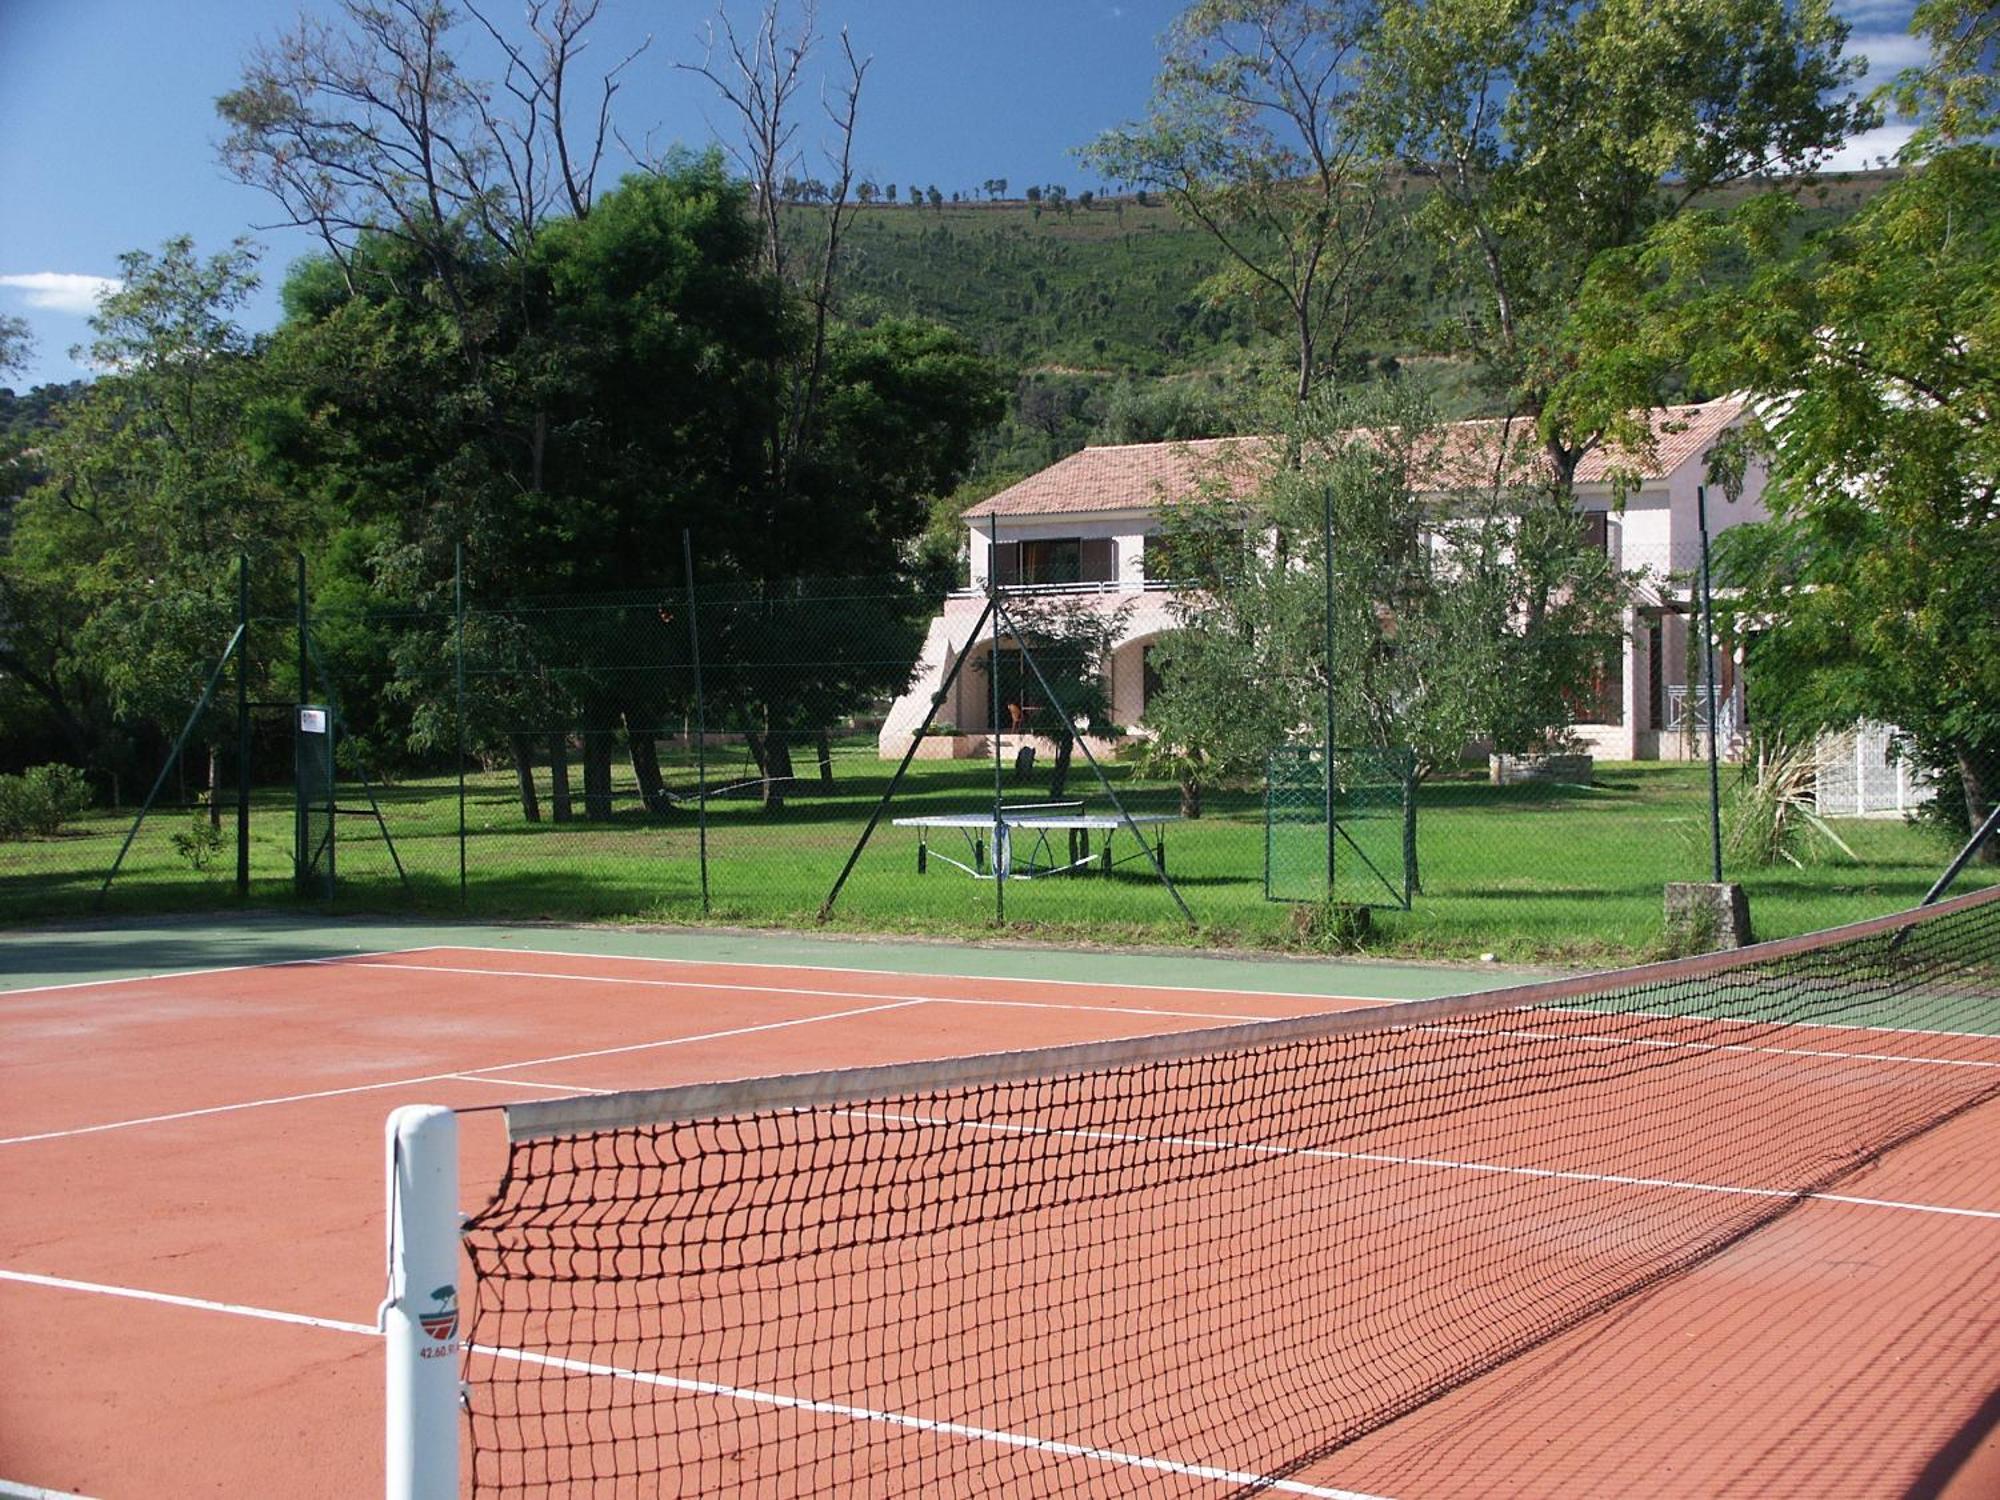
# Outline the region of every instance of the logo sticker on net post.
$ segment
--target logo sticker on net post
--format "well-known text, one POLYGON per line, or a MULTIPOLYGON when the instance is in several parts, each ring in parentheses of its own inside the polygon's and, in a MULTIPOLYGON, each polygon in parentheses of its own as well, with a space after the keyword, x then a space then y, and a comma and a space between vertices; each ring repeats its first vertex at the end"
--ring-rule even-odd
POLYGON ((429 1296, 433 1307, 418 1313, 418 1322, 425 1333, 441 1347, 426 1348, 419 1351, 420 1357, 429 1358, 442 1357, 455 1352, 458 1326, 458 1313, 455 1287, 446 1286, 435 1289, 429 1296))

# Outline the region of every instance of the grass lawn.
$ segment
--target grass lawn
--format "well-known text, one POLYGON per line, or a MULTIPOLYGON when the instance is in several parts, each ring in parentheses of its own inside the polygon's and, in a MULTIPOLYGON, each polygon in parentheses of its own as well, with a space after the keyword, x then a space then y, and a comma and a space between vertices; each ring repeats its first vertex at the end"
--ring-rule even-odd
MULTIPOLYGON (((1368 949, 1388 954, 1609 963, 1658 953, 1664 882, 1707 875, 1705 772, 1700 765, 1600 764, 1594 786, 1493 788, 1475 777, 1427 784, 1420 793, 1418 846, 1422 883, 1412 911, 1376 910, 1368 949)), ((337 850, 341 911, 531 918, 698 922, 703 920, 696 809, 690 803, 659 819, 643 813, 624 764, 610 821, 553 823, 545 784, 542 823, 524 821, 510 772, 479 772, 468 779, 465 891, 460 894, 457 781, 445 777, 405 779, 380 790, 382 811, 408 880, 404 886, 358 785, 345 784, 337 850)), ((1265 828, 1260 792, 1210 792, 1202 819, 1170 825, 1167 865, 1195 921, 1191 928, 1142 860, 1103 874, 996 884, 971 878, 936 860, 918 875, 915 831, 882 823, 846 886, 829 924, 836 930, 990 936, 1002 931, 1062 941, 1264 947, 1294 946, 1293 906, 1264 899, 1265 828)), ((710 922, 809 927, 893 772, 865 739, 837 745, 831 789, 802 785, 779 812, 765 812, 750 796, 711 797, 708 816, 710 922)), ((1843 820, 1837 827, 1858 857, 1726 872, 1747 887, 1757 936, 1786 936, 1914 904, 1953 852, 1942 834, 1895 820, 1843 820)), ((60 837, 0 844, 0 922, 87 915, 130 823, 129 813, 94 815, 60 837)), ((204 870, 172 843, 191 823, 185 811, 155 815, 135 842, 104 907, 112 911, 202 910, 236 905, 233 808, 204 870)), ((917 761, 889 816, 980 809, 994 795, 991 763, 917 761)), ((281 787, 256 793, 251 838, 253 901, 293 903, 290 798, 281 787)), ((1129 811, 1176 812, 1177 794, 1118 765, 1110 773, 1129 811)), ((1379 862, 1394 858, 1398 818, 1388 809, 1354 826, 1355 839, 1379 862)), ((1362 899, 1382 889, 1343 847, 1340 893, 1362 899)), ((737 746, 710 751, 711 785, 748 773, 737 746)), ((1087 767, 1080 765, 1067 794, 1109 809, 1087 767)), ((1043 801, 1046 778, 1016 783, 1008 771, 1009 802, 1043 801)), ((667 757, 669 786, 693 789, 689 757, 667 757)), ((932 847, 962 855, 954 834, 936 831, 932 847)), ((1988 866, 1968 873, 1967 882, 2000 879, 1988 866)))

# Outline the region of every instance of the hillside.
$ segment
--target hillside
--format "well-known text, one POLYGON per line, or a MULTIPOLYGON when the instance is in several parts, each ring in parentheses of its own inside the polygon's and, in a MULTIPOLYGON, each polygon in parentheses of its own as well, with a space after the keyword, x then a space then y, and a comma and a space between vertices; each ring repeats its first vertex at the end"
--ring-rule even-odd
MULTIPOLYGON (((850 296, 859 304, 936 319, 976 339, 987 353, 1023 368, 1156 376, 1235 365, 1261 337, 1245 309, 1211 306, 1200 285, 1224 266, 1224 252, 1160 201, 1118 197, 1040 206, 1016 200, 931 206, 879 204, 857 207, 847 245, 850 296)), ((1815 224, 1849 215, 1896 175, 1888 170, 1827 177, 1799 190, 1815 224)), ((1412 326, 1371 353, 1409 353, 1440 319, 1426 267, 1406 267, 1412 326)), ((1702 206, 1726 208, 1765 186, 1758 182, 1713 195, 1702 206)))
MULTIPOLYGON (((939 321, 964 334, 1020 377, 1013 412, 987 442, 972 488, 1045 464, 1090 440, 1131 441, 1235 430, 1262 392, 1287 383, 1291 358, 1281 337, 1257 326, 1247 308, 1208 297, 1203 285, 1225 265, 1222 250, 1157 199, 1072 197, 1058 204, 1019 201, 857 206, 846 243, 847 308, 851 315, 906 314, 939 321)), ((1424 369, 1449 415, 1469 414, 1479 408, 1468 365, 1448 351, 1450 320, 1427 258, 1405 256, 1390 269, 1400 282, 1398 326, 1364 332, 1351 348, 1353 375, 1390 366, 1424 369)), ((1801 231, 1844 219, 1895 177, 1894 169, 1827 176, 1796 188, 1807 209, 1801 231)), ((1725 209, 1770 185, 1758 181, 1713 195, 1700 206, 1725 209)))

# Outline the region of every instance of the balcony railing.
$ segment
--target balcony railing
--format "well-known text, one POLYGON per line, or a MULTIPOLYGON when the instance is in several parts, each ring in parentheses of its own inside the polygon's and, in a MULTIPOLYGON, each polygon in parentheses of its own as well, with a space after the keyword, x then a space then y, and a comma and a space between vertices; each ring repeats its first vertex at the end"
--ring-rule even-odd
MULTIPOLYGON (((1186 585, 1164 580, 1109 579, 1063 583, 1010 582, 1000 585, 1004 593, 1072 596, 1106 595, 1162 591, 1186 585)), ((954 589, 951 597, 978 597, 984 594, 984 588, 976 585, 954 589)))
MULTIPOLYGON (((1709 726, 1709 702, 1707 685, 1698 683, 1669 685, 1666 689, 1665 723, 1660 727, 1667 732, 1705 733, 1709 726)), ((1717 689, 1716 714, 1719 721, 1719 744, 1735 741, 1740 726, 1738 706, 1732 695, 1717 689)))

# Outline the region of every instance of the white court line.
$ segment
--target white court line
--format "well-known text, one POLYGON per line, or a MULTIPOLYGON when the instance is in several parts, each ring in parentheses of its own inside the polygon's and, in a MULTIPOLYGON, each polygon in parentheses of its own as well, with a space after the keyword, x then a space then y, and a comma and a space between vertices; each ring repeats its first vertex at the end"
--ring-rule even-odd
POLYGON ((965 1005, 1005 1005, 1114 1014, 1237 1021, 1288 1019, 1261 1014, 1199 1012, 1123 1006, 918 995, 909 996, 854 990, 832 990, 787 986, 572 974, 531 970, 506 970, 368 961, 343 964, 336 960, 306 960, 336 966, 461 976, 504 978, 761 995, 782 995, 814 998, 888 1000, 965 1005))
POLYGON ((473 1354, 575 1373, 624 1380, 747 1403, 842 1417, 1106 1463, 1280 1493, 1315 1497, 1319 1500, 1384 1500, 1380 1497, 1209 1465, 1202 1465, 1059 1441, 1027 1434, 839 1403, 549 1356, 527 1351, 470 1345, 473 1354))
POLYGON ((61 1290, 122 1298, 281 1323, 379 1337, 379 1330, 373 1325, 115 1285, 97 1283, 0 1268, 0 1280, 61 1290))
POLYGON ((550 1083, 504 1078, 489 1078, 470 1073, 456 1073, 448 1076, 452 1081, 509 1088, 520 1088, 552 1091, 564 1096, 591 1095, 609 1095, 618 1091, 579 1085, 550 1083))
MULTIPOLYGON (((1613 1008, 1609 1010, 1587 1006, 1564 1005, 1526 1008, 1552 1010, 1579 1016, 1622 1016, 1680 1021, 1696 1021, 1717 1026, 1769 1027, 1774 1025, 1808 1027, 1818 1030, 1867 1032, 1894 1035, 1978 1040, 2000 1043, 2000 1033, 1936 1028, 1913 1028, 1906 1026, 1807 1019, 1777 1020, 1767 1017, 1706 1015, 1681 1011, 1613 1008)), ((1494 1015, 1505 1015, 1506 1010, 1497 1010, 1494 1015)))
MULTIPOLYGON (((1835 1050, 1757 1046, 1745 1044, 1619 1036, 1614 1034, 1574 1034, 1516 1028, 1488 1028, 1442 1023, 1432 1029, 1455 1035, 1503 1037, 1663 1049, 1681 1049, 1718 1053, 1749 1054, 1817 1059, 1892 1063, 1929 1066, 2000 1070, 2000 1061, 1886 1053, 1847 1052, 1835 1050)), ((1926 1036, 1950 1035, 1925 1031, 1926 1036)))
POLYGON ((0 1004, 17 996, 148 982, 152 980, 171 980, 336 962, 342 959, 366 959, 388 957, 414 952, 429 951, 424 949, 396 948, 317 958, 268 960, 259 962, 40 985, 0 988, 0 1004))
POLYGON ((592 961, 600 960, 641 963, 908 978, 950 978, 1025 985, 1082 987, 1097 990, 1122 990, 1303 1000, 1364 1001, 1369 1004, 1390 1005, 1407 1004, 1434 997, 1372 997, 1344 995, 1305 990, 1285 991, 1240 988, 1229 986, 1202 986, 1028 976, 1014 976, 941 971, 910 971, 885 968, 731 959, 711 959, 621 954, 597 954, 544 949, 440 944, 387 951, 392 954, 457 953, 535 956, 592 961))
MULTIPOLYGON (((1993 1068, 2000 1068, 2000 1063, 1926 1058, 1893 1054, 1851 1053, 1658 1038, 1630 1038, 1611 1035, 1579 1035, 1442 1022, 1420 1023, 1423 1029, 1454 1034, 1513 1036, 1562 1042, 1574 1041, 1707 1052, 1728 1051, 1784 1056, 1993 1068)), ((812 989, 713 982, 564 974, 530 970, 505 970, 404 964, 363 960, 347 966, 360 968, 584 983, 830 998, 885 1000, 898 997, 865 991, 812 989)), ((1123 1006, 924 995, 905 998, 932 1004, 1070 1010, 1109 1015, 1132 1015, 1227 1021, 1259 1021, 1292 1019, 1288 1017, 1169 1010, 1123 1006)), ((1356 1010, 1390 1008, 1398 1001, 1377 1005, 1361 1004, 1356 1010)), ((1710 1024, 1712 1017, 1678 1017, 1698 1024, 1710 1024)), ((1779 1023, 1817 1028, 1819 1022, 1779 1023)), ((1926 1036, 1953 1036, 1957 1033, 1921 1032, 1926 1036)), ((1575 1014, 1602 1016, 1602 1012, 1581 1011, 1575 1014)))
POLYGON ((0 1500, 90 1500, 74 1491, 57 1491, 31 1485, 0 1479, 0 1500))
MULTIPOLYGON (((872 992, 694 981, 632 979, 554 972, 378 962, 379 958, 429 952, 521 954, 593 961, 602 958, 634 963, 698 965, 715 968, 769 969, 921 979, 943 977, 1010 984, 1079 986, 1099 990, 1128 990, 1283 999, 1335 1003, 1347 1010, 1389 1008, 1426 1002, 1420 999, 1353 996, 1305 992, 1215 988, 997 976, 906 974, 902 971, 607 954, 595 955, 536 949, 500 949, 441 945, 386 954, 299 961, 304 963, 413 970, 427 972, 746 992, 878 999, 872 992)), ((1572 1005, 1524 1006, 1585 1017, 1614 1015, 1697 1022, 1717 1026, 1791 1027, 2000 1042, 1996 1033, 1806 1019, 1776 1021, 1766 1018, 1717 1016, 1649 1010, 1604 1010, 1572 1005)), ((1098 1006, 1010 1000, 925 996, 936 1003, 1007 1005, 1251 1021, 1291 1018, 1265 1015, 1181 1011, 1107 1005, 1098 1006)), ((1517 1007, 1492 1011, 1495 1018, 1512 1014, 1517 1007)), ((1448 1023, 1423 1023, 1436 1029, 1448 1023)), ((1649 1045, 1685 1045, 1655 1041, 1649 1045)))
POLYGON ((1049 1127, 993 1121, 952 1119, 860 1110, 842 1110, 835 1113, 893 1123, 1126 1144, 1152 1144, 1202 1151, 1378 1164, 1722 1195, 1822 1201, 1985 1220, 2000 1220, 2000 1211, 1875 1199, 1856 1196, 1715 1184, 1682 1180, 1525 1167, 1513 1165, 1275 1145, 1218 1138, 1158 1136, 1143 1133, 1049 1127))
MULTIPOLYGON (((1057 1441, 1027 1434, 773 1392, 579 1361, 521 1350, 471 1345, 468 1352, 489 1358, 626 1381, 764 1406, 829 1415, 1104 1463, 1329 1500, 1384 1500, 1376 1496, 1222 1468, 1057 1441)), ((370 1337, 381 1337, 374 1325, 30 1273, 0 1270, 0 1280, 91 1294, 111 1296, 370 1337)))
POLYGON ((331 1089, 271 1097, 108 1122, 62 1130, 0 1138, 0 1146, 17 1145, 301 1102, 306 1102, 451 1080, 461 1073, 494 1073, 557 1063, 652 1050, 818 1023, 912 1006, 922 1001, 901 1001, 698 1034, 449 1071, 331 1089))

